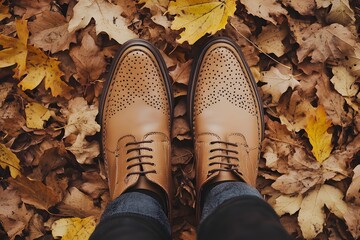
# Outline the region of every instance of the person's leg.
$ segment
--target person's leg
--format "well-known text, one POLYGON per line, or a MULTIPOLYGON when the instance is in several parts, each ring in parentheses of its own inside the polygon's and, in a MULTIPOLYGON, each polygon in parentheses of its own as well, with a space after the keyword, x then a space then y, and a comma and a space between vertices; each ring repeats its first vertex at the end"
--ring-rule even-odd
POLYGON ((166 71, 166 66, 158 50, 147 41, 136 39, 124 43, 113 61, 110 74, 105 86, 100 106, 101 144, 102 155, 106 168, 111 202, 104 213, 102 219, 91 238, 96 239, 170 239, 170 229, 166 214, 170 211, 171 183, 170 142, 171 118, 173 110, 171 87, 170 80, 166 71))
POLYGON ((140 191, 128 192, 121 195, 109 204, 103 214, 100 223, 96 228, 90 239, 95 240, 103 239, 110 240, 116 239, 129 240, 166 240, 170 239, 170 226, 162 204, 160 204, 159 199, 151 191, 141 190, 140 191))
POLYGON ((198 234, 199 239, 221 239, 225 240, 234 239, 250 240, 287 239, 288 236, 280 224, 278 218, 273 210, 261 197, 259 193, 255 190, 261 145, 264 133, 264 122, 262 102, 258 92, 256 83, 249 69, 238 45, 230 39, 222 38, 216 38, 205 45, 193 69, 189 85, 189 108, 190 122, 195 144, 197 209, 202 211, 203 219, 198 234))
POLYGON ((223 182, 209 187, 204 195, 205 199, 203 205, 200 225, 198 231, 198 240, 205 240, 220 239, 227 240, 277 240, 290 240, 291 238, 280 223, 277 215, 271 207, 263 199, 258 191, 247 184, 243 182, 223 182))

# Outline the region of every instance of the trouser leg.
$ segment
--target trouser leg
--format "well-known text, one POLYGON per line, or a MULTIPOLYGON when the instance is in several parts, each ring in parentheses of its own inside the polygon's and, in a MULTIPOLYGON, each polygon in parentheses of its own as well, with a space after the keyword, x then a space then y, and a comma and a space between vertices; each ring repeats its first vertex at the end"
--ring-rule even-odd
POLYGON ((202 217, 198 232, 198 240, 211 240, 215 239, 228 240, 286 240, 291 238, 280 223, 277 215, 270 205, 263 200, 259 192, 245 183, 241 182, 225 182, 217 185, 209 190, 206 195, 202 210, 202 217))
POLYGON ((120 239, 123 240, 166 240, 170 239, 170 225, 167 217, 160 203, 154 198, 146 194, 139 192, 129 192, 121 195, 108 205, 102 216, 100 223, 96 228, 90 239, 95 240, 103 239, 110 240, 120 239))

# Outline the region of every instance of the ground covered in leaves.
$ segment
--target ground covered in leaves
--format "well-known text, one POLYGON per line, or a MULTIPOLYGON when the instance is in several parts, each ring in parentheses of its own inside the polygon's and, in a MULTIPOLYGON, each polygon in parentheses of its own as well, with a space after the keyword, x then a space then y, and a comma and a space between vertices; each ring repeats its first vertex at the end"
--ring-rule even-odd
POLYGON ((263 142, 258 181, 258 189, 281 217, 281 221, 289 233, 297 239, 356 239, 360 237, 360 100, 359 96, 360 56, 359 24, 360 0, 240 0, 196 0, 192 1, 146 0, 131 1, 115 0, 1 0, 0 5, 0 203, 0 239, 75 239, 86 239, 92 231, 109 199, 104 166, 99 150, 99 135, 100 127, 96 121, 99 100, 111 61, 122 43, 134 37, 148 40, 158 47, 165 59, 173 84, 175 103, 172 154, 172 168, 175 192, 173 208, 173 239, 191 240, 196 238, 194 175, 194 155, 185 105, 190 70, 194 57, 210 35, 230 37, 240 45, 257 81, 265 109, 266 136, 263 142))

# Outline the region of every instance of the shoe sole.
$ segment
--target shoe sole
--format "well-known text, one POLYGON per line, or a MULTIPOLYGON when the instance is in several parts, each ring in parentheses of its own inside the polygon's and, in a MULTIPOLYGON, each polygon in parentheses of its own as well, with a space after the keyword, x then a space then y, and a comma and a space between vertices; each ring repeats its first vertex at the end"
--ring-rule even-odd
POLYGON ((264 138, 264 113, 262 101, 260 97, 259 93, 257 89, 257 85, 246 61, 239 46, 234 42, 230 39, 223 37, 216 37, 207 42, 201 52, 193 62, 199 64, 193 64, 190 76, 187 100, 187 105, 188 119, 190 126, 192 137, 194 137, 193 120, 193 112, 194 104, 195 90, 197 83, 197 78, 200 68, 202 62, 205 54, 210 47, 214 44, 219 43, 225 43, 231 46, 236 50, 240 57, 241 63, 244 67, 245 73, 250 80, 251 84, 256 96, 257 104, 259 108, 261 125, 261 142, 264 138))
MULTIPOLYGON (((118 64, 121 57, 126 50, 131 47, 138 46, 144 47, 148 49, 154 56, 158 64, 165 83, 168 100, 169 104, 170 112, 170 136, 171 136, 173 117, 174 106, 173 105, 173 92, 171 86, 170 78, 168 73, 166 64, 163 58, 158 50, 149 42, 145 40, 139 39, 133 39, 124 43, 118 51, 115 56, 112 62, 107 80, 104 87, 103 93, 101 97, 99 108, 99 123, 102 128, 103 120, 103 114, 106 97, 114 75, 116 67, 118 64)), ((100 148, 101 152, 101 156, 104 157, 104 152, 103 145, 102 142, 100 148)), ((103 132, 101 129, 101 139, 103 139, 103 132)))

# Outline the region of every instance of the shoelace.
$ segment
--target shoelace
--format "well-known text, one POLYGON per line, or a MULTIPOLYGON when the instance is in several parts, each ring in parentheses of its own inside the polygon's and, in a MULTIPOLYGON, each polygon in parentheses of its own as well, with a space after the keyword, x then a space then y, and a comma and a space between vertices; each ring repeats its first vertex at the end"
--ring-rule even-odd
POLYGON ((210 142, 210 145, 218 144, 222 144, 226 146, 226 148, 221 148, 214 148, 210 150, 211 153, 216 151, 225 152, 225 154, 220 154, 209 157, 210 162, 209 165, 210 166, 217 164, 224 167, 222 167, 210 170, 207 175, 210 175, 216 172, 223 171, 231 171, 236 170, 236 169, 239 165, 240 164, 233 163, 231 160, 239 161, 238 157, 234 156, 231 156, 230 153, 237 154, 238 154, 238 151, 230 149, 227 148, 228 146, 237 147, 238 147, 238 145, 234 143, 223 141, 214 141, 210 142), (229 160, 229 162, 216 161, 212 161, 218 158, 225 158, 229 160))
MULTIPOLYGON (((126 162, 130 162, 136 159, 140 160, 138 162, 128 165, 127 168, 128 170, 136 166, 140 166, 140 171, 132 172, 129 173, 125 176, 127 177, 138 174, 141 175, 141 174, 156 173, 156 170, 152 170, 144 171, 142 166, 144 165, 148 165, 155 166, 155 162, 145 161, 140 161, 143 158, 148 158, 152 159, 153 157, 152 155, 148 154, 141 154, 142 150, 149 151, 153 151, 153 149, 148 147, 143 146, 141 147, 136 147, 128 149, 126 153, 128 154, 132 152, 137 151, 139 152, 139 155, 127 158, 126 162)), ((151 143, 154 141, 152 140, 146 140, 144 141, 136 141, 127 143, 126 146, 138 145, 147 143, 151 143)))

